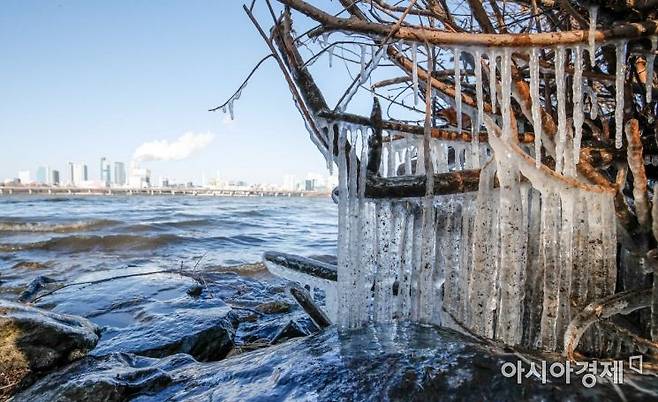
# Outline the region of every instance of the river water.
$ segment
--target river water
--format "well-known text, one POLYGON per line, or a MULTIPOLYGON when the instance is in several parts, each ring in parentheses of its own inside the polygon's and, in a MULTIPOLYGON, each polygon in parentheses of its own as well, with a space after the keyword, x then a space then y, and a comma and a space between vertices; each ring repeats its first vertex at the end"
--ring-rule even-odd
POLYGON ((59 281, 69 281, 91 271, 138 267, 164 269, 224 266, 260 261, 263 252, 270 250, 309 256, 336 255, 337 208, 330 198, 300 198, 144 196, 9 196, 0 198, 0 297, 18 294, 36 275, 48 275, 59 281))

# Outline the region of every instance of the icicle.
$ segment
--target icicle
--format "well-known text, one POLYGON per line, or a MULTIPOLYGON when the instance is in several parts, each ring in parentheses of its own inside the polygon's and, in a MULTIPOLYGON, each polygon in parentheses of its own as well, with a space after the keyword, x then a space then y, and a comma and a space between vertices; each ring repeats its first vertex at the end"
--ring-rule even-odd
POLYGON ((455 104, 457 124, 457 130, 460 134, 462 130, 462 107, 461 84, 461 71, 460 66, 461 52, 460 48, 457 47, 453 49, 454 55, 454 69, 455 91, 455 104))
POLYGON ((558 107, 558 140, 556 146, 556 153, 555 157, 556 161, 556 173, 562 173, 564 148, 566 140, 566 110, 565 87, 564 60, 565 58, 565 48, 562 46, 557 46, 555 53, 555 68, 556 90, 558 102, 557 109, 558 107))
POLYGON ((414 101, 414 105, 418 105, 418 81, 417 58, 417 45, 414 41, 411 46, 412 46, 412 79, 413 85, 414 101))
MULTIPOLYGON (((477 112, 475 123, 475 131, 479 132, 482 125, 483 115, 484 110, 483 101, 482 73, 481 58, 482 54, 479 49, 474 51, 474 62, 476 86, 477 112)), ((477 141, 477 137, 472 140, 477 141)))
POLYGON ((658 42, 658 36, 653 36, 650 38, 651 42, 651 48, 649 53, 646 58, 646 96, 646 102, 651 104, 652 98, 653 79, 654 71, 654 66, 657 48, 658 42))
POLYGON ((358 203, 358 180, 360 173, 357 169, 357 162, 356 147, 358 131, 353 127, 350 131, 350 148, 349 153, 346 157, 348 160, 348 200, 349 240, 348 251, 349 259, 348 263, 349 269, 344 273, 346 277, 344 282, 347 292, 346 309, 344 309, 348 326, 354 328, 357 324, 357 308, 353 300, 356 291, 355 286, 356 281, 355 272, 360 262, 359 254, 362 248, 359 243, 362 238, 361 233, 361 224, 358 203))
MULTIPOLYGON (((333 153, 335 138, 335 131, 333 125, 328 126, 328 141, 327 156, 326 160, 327 162, 327 167, 331 175, 333 175, 334 160, 333 153)), ((340 132, 342 125, 338 124, 336 129, 340 132)))
POLYGON ((573 90, 573 117, 574 131, 573 154, 573 159, 575 164, 578 164, 580 155, 580 149, 582 134, 582 127, 584 119, 582 96, 582 81, 583 69, 582 50, 580 46, 576 46, 573 50, 575 52, 574 63, 574 72, 572 88, 573 90))
POLYGON ((504 49, 501 59, 501 97, 502 101, 501 106, 501 111, 503 122, 503 130, 502 135, 506 140, 510 140, 512 135, 511 118, 511 52, 511 48, 504 48, 504 49))
POLYGON ((530 55, 530 91, 532 103, 532 107, 531 111, 532 115, 532 120, 535 138, 534 139, 536 165, 538 168, 541 164, 542 130, 541 106, 540 102, 539 87, 539 50, 536 48, 532 48, 530 55))
POLYGON ((590 16, 589 25, 588 41, 589 47, 589 51, 588 51, 590 59, 591 66, 594 66, 596 62, 595 57, 596 46, 595 39, 596 28, 597 22, 598 6, 590 6, 589 11, 589 18, 590 16))
POLYGON ((624 96, 625 88, 624 88, 626 68, 626 41, 620 41, 616 47, 616 71, 615 90, 616 94, 615 117, 615 124, 616 128, 615 137, 615 147, 619 149, 622 147, 623 126, 624 108, 624 96))
POLYGON ((496 67, 497 51, 492 49, 489 55, 489 81, 490 93, 491 105, 492 113, 496 113, 496 67))
POLYGON ((228 106, 231 120, 234 120, 234 99, 231 99, 229 102, 228 106))
POLYGON ((329 66, 331 69, 332 65, 333 55, 334 49, 332 44, 331 43, 328 47, 328 56, 329 66))
MULTIPOLYGON (((525 227, 523 227, 522 204, 519 181, 520 177, 516 159, 500 147, 500 140, 494 135, 490 135, 490 143, 496 153, 497 175, 500 183, 499 196, 498 222, 500 239, 500 260, 498 281, 500 288, 497 324, 496 329, 496 338, 508 344, 515 345, 521 342, 521 312, 524 285, 521 280, 522 272, 525 267, 526 258, 523 238, 527 238, 525 227)), ((509 84, 504 82, 509 79, 510 59, 509 55, 511 51, 506 48, 501 71, 503 75, 503 103, 502 110, 509 115, 509 84)), ((511 134, 503 132, 503 142, 505 136, 511 134)))
POLYGON ((562 348, 562 340, 564 337, 564 332, 571 319, 571 301, 570 297, 571 293, 573 263, 574 259, 574 219, 576 196, 576 192, 572 190, 562 190, 560 193, 562 214, 561 214, 560 243, 560 272, 558 294, 559 309, 556 323, 557 327, 557 347, 562 348))
POLYGON ((594 84, 592 81, 592 86, 589 91, 590 97, 590 102, 591 106, 590 111, 590 118, 593 120, 597 119, 598 115, 598 99, 597 94, 593 86, 594 84))
MULTIPOLYGON (((382 57, 384 53, 384 48, 382 47, 374 54, 369 66, 368 66, 360 76, 360 80, 359 83, 361 84, 365 83, 375 68, 377 68, 382 57)), ((359 85, 352 85, 348 93, 347 94, 336 108, 337 112, 343 112, 359 88, 359 85)))
POLYGON ((360 47, 360 72, 361 76, 363 76, 365 71, 364 72, 366 65, 366 52, 365 45, 361 44, 360 47))
POLYGON ((495 284, 497 275, 498 263, 497 242, 491 240, 498 238, 497 207, 497 199, 493 193, 494 178, 496 171, 496 164, 491 162, 483 167, 480 174, 480 181, 475 208, 474 226, 472 240, 473 253, 472 260, 472 267, 469 278, 469 285, 468 297, 471 301, 468 324, 475 333, 492 338, 494 333, 493 323, 496 306, 495 284))
POLYGON ((339 173, 339 192, 338 215, 338 252, 337 273, 338 281, 337 285, 338 295, 338 326, 345 326, 349 324, 348 318, 345 313, 349 300, 349 294, 350 246, 350 241, 349 232, 350 228, 349 213, 348 176, 347 156, 345 153, 345 147, 347 140, 347 130, 343 129, 339 134, 339 139, 338 143, 339 147, 338 163, 339 173))
POLYGON ((479 155, 480 151, 479 138, 479 133, 482 125, 484 104, 482 81, 482 68, 481 64, 482 60, 482 55, 481 50, 477 49, 474 52, 474 61, 476 92, 476 101, 477 111, 471 115, 472 136, 471 151, 473 162, 472 164, 473 168, 479 168, 480 164, 479 155))
POLYGON ((561 212, 559 195, 549 190, 542 190, 540 248, 544 277, 542 314, 540 324, 541 344, 545 351, 555 351, 557 344, 557 319, 559 304, 559 291, 558 287, 561 267, 559 259, 559 231, 561 224, 560 212, 561 212))

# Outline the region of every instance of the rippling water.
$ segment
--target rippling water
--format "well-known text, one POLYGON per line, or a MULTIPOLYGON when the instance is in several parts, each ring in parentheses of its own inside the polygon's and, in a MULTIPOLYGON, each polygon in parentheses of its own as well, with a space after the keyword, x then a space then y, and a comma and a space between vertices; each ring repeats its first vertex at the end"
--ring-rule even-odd
POLYGON ((65 197, 11 196, 0 198, 0 294, 17 293, 37 275, 48 275, 60 280, 69 280, 87 272, 117 268, 150 266, 160 268, 193 267, 201 257, 200 266, 233 265, 258 261, 264 251, 273 250, 305 255, 336 255, 337 208, 329 198, 250 198, 158 196, 111 197, 103 196, 65 197))

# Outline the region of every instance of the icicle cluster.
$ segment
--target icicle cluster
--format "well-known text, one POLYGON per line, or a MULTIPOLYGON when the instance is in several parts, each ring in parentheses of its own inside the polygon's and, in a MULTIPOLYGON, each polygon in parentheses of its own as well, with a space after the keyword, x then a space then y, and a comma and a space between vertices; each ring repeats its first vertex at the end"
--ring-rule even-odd
MULTIPOLYGON (((398 132, 384 132, 378 176, 383 178, 448 173, 481 167, 478 193, 379 200, 365 197, 370 128, 315 119, 329 146, 325 155, 330 170, 336 162, 339 174, 338 284, 332 292, 324 283, 312 282, 312 286, 326 291, 332 316, 339 325, 352 328, 371 321, 384 322, 401 319, 445 325, 453 318, 477 334, 512 344, 553 351, 562 350, 564 332, 573 315, 592 301, 614 293, 616 281, 616 232, 613 191, 581 182, 575 173, 580 154, 585 105, 589 100, 591 117, 598 115, 596 91, 583 76, 584 45, 555 47, 555 92, 557 100, 557 132, 553 138, 543 132, 539 48, 528 49, 532 124, 535 136, 534 146, 519 144, 518 133, 524 128, 512 118, 512 49, 454 49, 455 95, 443 99, 456 105, 458 131, 462 129, 462 110, 471 117, 472 142, 446 141, 398 132), (476 108, 462 105, 460 58, 465 53, 473 54, 476 108), (554 171, 541 164, 542 148, 557 161, 554 171), (567 88, 566 59, 573 61, 573 84, 567 88), (570 91, 573 104, 572 124, 567 115, 566 91, 570 91), (489 106, 483 93, 483 66, 489 81, 489 106), (489 144, 477 141, 482 125, 487 129, 489 144), (501 119, 493 119, 489 111, 500 113, 501 119)), ((623 123, 623 94, 626 42, 617 43, 617 100, 615 108, 616 124, 623 123)), ((385 52, 375 52, 369 64, 362 46, 361 77, 367 77, 385 52)), ((412 74, 414 97, 418 94, 417 45, 411 44, 412 74)), ((597 331, 591 331, 583 340, 584 347, 599 350, 603 339, 597 331)), ((595 31, 590 31, 588 56, 596 54, 595 31)), ((596 10, 591 11, 593 29, 596 25, 596 10)), ((657 46, 654 37, 652 55, 657 46)))

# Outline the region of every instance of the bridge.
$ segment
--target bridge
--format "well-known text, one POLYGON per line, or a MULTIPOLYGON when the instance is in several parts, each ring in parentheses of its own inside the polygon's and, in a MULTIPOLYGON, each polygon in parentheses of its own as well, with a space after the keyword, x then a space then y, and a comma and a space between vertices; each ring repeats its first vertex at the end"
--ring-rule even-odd
POLYGON ((275 190, 251 189, 225 189, 199 188, 192 187, 188 188, 155 187, 147 188, 91 188, 60 186, 0 186, 0 196, 5 195, 110 195, 119 195, 130 196, 134 195, 149 196, 186 196, 261 197, 317 197, 328 196, 329 192, 315 191, 297 191, 275 190))

